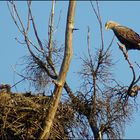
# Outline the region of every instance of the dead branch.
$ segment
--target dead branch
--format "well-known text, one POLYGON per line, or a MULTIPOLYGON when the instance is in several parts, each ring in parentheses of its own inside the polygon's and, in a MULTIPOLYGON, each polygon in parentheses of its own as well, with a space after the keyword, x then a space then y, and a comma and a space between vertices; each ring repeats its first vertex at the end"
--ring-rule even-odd
MULTIPOLYGON (((97 0, 96 3, 96 7, 95 9, 94 5, 92 1, 90 1, 91 5, 93 11, 96 16, 98 22, 99 22, 101 42, 101 47, 99 51, 99 53, 97 57, 98 57, 97 64, 95 68, 93 68, 93 62, 92 64, 90 53, 89 55, 91 63, 90 62, 91 68, 90 66, 92 75, 93 83, 93 92, 92 103, 92 107, 90 115, 88 119, 90 125, 92 130, 93 130, 95 140, 96 138, 99 139, 103 139, 99 136, 102 136, 98 133, 100 132, 97 126, 96 119, 94 119, 93 120, 92 115, 94 116, 96 115, 97 105, 97 78, 99 71, 101 65, 102 65, 104 57, 107 54, 103 53, 104 49, 104 40, 103 36, 102 21, 100 13, 99 4, 97 0), (105 54, 104 56, 102 55, 105 54)), ((89 33, 88 35, 88 40, 89 38, 89 33)))
POLYGON ((48 55, 49 59, 52 59, 52 53, 53 49, 52 42, 53 35, 54 25, 54 12, 55 4, 55 0, 53 0, 52 3, 52 8, 50 17, 49 30, 49 34, 48 32, 49 36, 49 41, 48 48, 49 50, 48 55))
POLYGON ((59 26, 61 17, 62 10, 60 10, 60 13, 58 19, 58 23, 57 24, 54 32, 56 32, 59 26))
MULTIPOLYGON (((127 52, 124 51, 124 46, 123 46, 118 43, 117 43, 125 58, 132 72, 133 76, 132 80, 128 88, 127 93, 128 96, 132 97, 136 96, 139 89, 139 86, 134 86, 140 79, 140 75, 136 80, 136 74, 133 66, 129 59, 127 52)), ((128 99, 127 95, 126 98, 128 99)))
MULTIPOLYGON (((15 24, 19 31, 23 34, 22 28, 20 27, 15 17, 15 5, 13 1, 12 2, 11 1, 9 5, 9 2, 7 0, 7 5, 11 16, 15 24), (11 10, 10 5, 11 4, 12 5, 13 11, 11 10)), ((17 11, 17 10, 16 9, 16 11, 17 11)))
POLYGON ((37 40, 41 50, 43 50, 43 46, 41 41, 38 35, 38 34, 35 23, 32 13, 31 8, 31 3, 28 3, 28 8, 31 19, 33 28, 34 30, 35 36, 37 40))
POLYGON ((65 36, 65 47, 64 58, 61 67, 55 87, 54 92, 53 91, 54 97, 52 103, 49 110, 48 115, 45 120, 43 130, 44 130, 42 134, 41 132, 40 138, 43 139, 48 139, 50 134, 50 130, 53 123, 54 117, 56 113, 60 99, 62 91, 65 81, 71 59, 72 55, 72 36, 74 25, 74 15, 75 11, 76 1, 70 1, 69 4, 67 19, 66 31, 65 36))
POLYGON ((101 45, 101 49, 103 50, 104 49, 104 45, 103 32, 102 25, 102 21, 100 13, 99 4, 97 0, 96 1, 96 9, 94 6, 93 2, 90 0, 91 5, 94 12, 99 23, 100 29, 101 45))
MULTIPOLYGON (((49 77, 53 79, 54 80, 56 80, 58 76, 58 75, 55 69, 52 58, 48 57, 50 55, 46 56, 47 63, 49 64, 47 64, 40 59, 40 58, 36 56, 32 50, 30 45, 31 45, 40 53, 44 54, 44 50, 40 49, 42 48, 42 46, 40 39, 38 36, 37 30, 35 25, 31 10, 31 2, 29 2, 31 1, 27 2, 28 8, 28 15, 27 24, 26 31, 23 25, 25 24, 23 24, 21 18, 19 23, 18 21, 17 23, 17 19, 15 18, 14 11, 16 9, 17 9, 15 4, 14 2, 10 2, 8 3, 7 1, 7 3, 11 16, 17 27, 22 34, 24 38, 25 43, 20 41, 16 38, 15 38, 18 43, 22 44, 26 44, 27 47, 36 64, 38 64, 41 68, 45 70, 49 77), (29 38, 27 32, 28 34, 29 28, 30 20, 32 20, 32 23, 35 35, 37 39, 39 44, 41 44, 38 46, 41 46, 39 49, 34 43, 33 45, 33 43, 29 38), (13 11, 11 11, 10 6, 13 7, 14 5, 13 11), (47 65, 49 65, 51 69, 50 71, 47 65), (54 74, 52 74, 51 70, 52 70, 54 74), (20 22, 22 25, 23 26, 20 26, 20 22)), ((55 17, 52 17, 51 22, 49 27, 52 29, 49 29, 51 33, 53 30, 53 25, 54 20, 53 18, 55 17), (50 27, 51 25, 52 27, 50 27)), ((53 1, 52 6, 52 16, 54 13, 54 5, 55 1, 53 1)), ((49 38, 49 39, 51 43, 51 45, 49 43, 49 46, 53 46, 52 45, 52 37, 49 38)), ((19 15, 18 11, 16 10, 17 14, 18 15, 19 15)), ((25 79, 30 79, 28 78, 24 76, 25 79)), ((64 89, 67 91, 69 91, 66 88, 64 89)), ((52 36, 52 33, 51 34, 48 36, 52 36)), ((23 74, 22 76, 20 75, 23 79, 23 74)))
MULTIPOLYGON (((90 48, 90 27, 88 25, 88 29, 87 40, 88 50, 88 54, 90 61, 91 65, 93 64, 92 59, 92 57, 90 51, 91 51, 90 48)), ((94 66, 92 66, 92 67, 93 67, 94 66)))

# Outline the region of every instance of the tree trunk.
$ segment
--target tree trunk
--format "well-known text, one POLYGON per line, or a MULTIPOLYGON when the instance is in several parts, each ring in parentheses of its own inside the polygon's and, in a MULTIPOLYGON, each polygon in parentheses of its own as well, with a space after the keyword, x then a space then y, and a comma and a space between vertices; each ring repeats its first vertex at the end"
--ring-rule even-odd
POLYGON ((65 47, 64 58, 61 67, 58 77, 59 78, 55 81, 55 86, 54 93, 53 91, 54 97, 52 103, 49 110, 48 115, 45 120, 43 128, 43 131, 40 136, 40 139, 48 139, 50 134, 51 126, 52 128, 54 118, 59 104, 63 88, 66 78, 66 77, 69 67, 72 55, 72 36, 74 25, 74 17, 76 2, 71 0, 69 3, 67 18, 66 28, 65 37, 65 47))

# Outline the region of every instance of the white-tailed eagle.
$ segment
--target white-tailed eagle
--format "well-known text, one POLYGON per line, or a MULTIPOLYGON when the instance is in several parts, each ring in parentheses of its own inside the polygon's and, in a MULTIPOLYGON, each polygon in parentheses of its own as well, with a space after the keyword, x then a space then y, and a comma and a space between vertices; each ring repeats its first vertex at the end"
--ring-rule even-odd
POLYGON ((133 49, 135 49, 140 50, 140 38, 139 34, 136 33, 136 32, 129 28, 121 25, 120 24, 113 21, 108 21, 105 25, 105 27, 108 31, 108 29, 112 29, 114 33, 118 39, 125 47, 127 51, 133 49))

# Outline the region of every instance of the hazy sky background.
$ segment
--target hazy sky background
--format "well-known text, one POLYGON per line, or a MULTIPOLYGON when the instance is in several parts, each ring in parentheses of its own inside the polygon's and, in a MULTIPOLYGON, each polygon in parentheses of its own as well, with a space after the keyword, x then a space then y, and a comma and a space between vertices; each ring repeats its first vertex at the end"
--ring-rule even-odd
MULTIPOLYGON (((78 1, 76 7, 75 24, 75 28, 79 28, 80 30, 74 32, 73 45, 74 51, 69 73, 67 78, 69 83, 73 90, 76 90, 78 87, 77 83, 79 78, 75 72, 80 68, 80 64, 79 59, 80 55, 83 55, 87 53, 87 43, 86 39, 87 35, 87 27, 90 26, 91 38, 91 47, 97 48, 101 45, 100 41, 99 26, 97 20, 89 2, 78 1)), ((0 53, 0 62, 1 66, 0 71, 0 83, 8 83, 14 85, 13 80, 17 81, 21 78, 17 76, 14 79, 14 73, 12 67, 19 61, 21 57, 28 54, 27 48, 17 43, 14 38, 16 37, 20 39, 21 36, 15 25, 12 20, 9 13, 6 2, 0 2, 0 7, 1 11, 0 18, 0 34, 1 38, 0 53)), ((140 2, 136 1, 133 2, 129 1, 120 2, 122 1, 101 1, 99 2, 103 25, 109 20, 112 20, 129 27, 133 29, 140 34, 140 2)), ((50 12, 51 6, 51 2, 40 2, 34 1, 32 5, 33 9, 33 13, 39 34, 42 40, 43 41, 47 40, 48 19, 50 12)), ((129 84, 132 78, 132 74, 130 69, 116 43, 117 39, 115 39, 112 47, 113 61, 117 63, 113 70, 115 76, 118 77, 118 80, 127 85, 129 84)), ((62 10, 62 13, 59 27, 55 34, 55 38, 57 39, 59 45, 62 45, 64 43, 64 39, 67 10, 68 2, 60 1, 56 3, 55 12, 55 24, 57 24, 60 10, 62 10)), ((133 121, 129 122, 126 128, 125 134, 124 138, 136 139, 140 138, 140 111, 137 111, 134 115, 133 121)), ((140 66, 140 51, 129 51, 129 56, 134 63, 136 61, 140 66)), ((18 2, 18 8, 24 20, 27 18, 26 12, 26 2, 18 2)), ((109 44, 113 36, 113 31, 108 31, 103 30, 105 43, 106 47, 109 44)), ((25 83, 18 85, 18 91, 27 91, 31 89, 24 86, 25 83)), ((136 71, 138 76, 140 74, 140 70, 135 66, 136 71)), ((136 100, 138 104, 140 101, 140 96, 138 96, 136 100)), ((22 66, 18 66, 16 70, 20 70, 22 66)), ((30 36, 33 37, 33 35, 31 32, 30 36)), ((140 110, 140 106, 138 106, 138 110, 140 110)))

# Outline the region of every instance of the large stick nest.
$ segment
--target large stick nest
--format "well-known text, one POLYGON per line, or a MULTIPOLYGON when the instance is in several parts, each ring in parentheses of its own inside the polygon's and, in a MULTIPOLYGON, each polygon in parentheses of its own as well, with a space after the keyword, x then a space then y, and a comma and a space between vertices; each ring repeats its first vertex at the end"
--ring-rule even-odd
MULTIPOLYGON (((42 130, 43 122, 45 118, 47 115, 48 109, 51 102, 51 97, 43 96, 39 95, 21 94, 14 93, 1 91, 0 94, 0 139, 34 139, 38 138, 39 135, 42 130)), ((50 139, 54 139, 59 138, 57 139, 65 138, 69 138, 68 133, 67 129, 68 129, 75 123, 74 118, 74 112, 68 104, 64 103, 65 104, 59 103, 59 108, 56 115, 53 126, 51 130, 50 139)))

